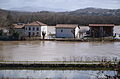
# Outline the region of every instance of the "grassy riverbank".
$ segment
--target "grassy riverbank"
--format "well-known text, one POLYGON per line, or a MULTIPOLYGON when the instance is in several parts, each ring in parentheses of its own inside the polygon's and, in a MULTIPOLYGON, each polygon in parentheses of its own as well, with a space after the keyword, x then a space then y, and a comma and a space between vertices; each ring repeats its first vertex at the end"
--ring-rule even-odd
POLYGON ((38 38, 40 39, 36 38, 31 38, 33 37, 21 40, 8 40, 10 39, 4 40, 0 40, 3 41, 39 41, 37 40, 42 41, 74 41, 79 42, 77 41, 82 42, 88 42, 99 41, 112 42, 120 42, 120 39, 110 38, 109 37, 103 38, 86 38, 82 39, 78 38, 56 38, 48 39, 44 39, 38 38))
POLYGON ((112 64, 108 66, 107 64, 107 66, 99 64, 0 64, 0 69, 18 69, 16 68, 21 69, 48 69, 49 70, 50 69, 55 70, 53 69, 57 70, 55 69, 60 70, 66 70, 64 69, 71 70, 81 70, 82 69, 87 70, 91 69, 94 70, 92 69, 99 70, 114 70, 115 66, 115 65, 112 64))
POLYGON ((45 62, 41 61, 43 62, 39 61, 34 62, 36 61, 32 62, 33 61, 23 61, 25 62, 21 61, 13 61, 15 62, 11 61, 2 62, 4 61, 0 62, 0 69, 38 69, 42 70, 40 69, 45 70, 43 69, 47 70, 45 69, 50 70, 50 69, 55 70, 83 70, 81 69, 86 70, 92 70, 90 69, 95 70, 114 70, 116 66, 116 64, 114 63, 106 63, 92 62, 89 61, 85 62, 74 62, 66 61, 68 62, 58 61, 43 61, 45 62))

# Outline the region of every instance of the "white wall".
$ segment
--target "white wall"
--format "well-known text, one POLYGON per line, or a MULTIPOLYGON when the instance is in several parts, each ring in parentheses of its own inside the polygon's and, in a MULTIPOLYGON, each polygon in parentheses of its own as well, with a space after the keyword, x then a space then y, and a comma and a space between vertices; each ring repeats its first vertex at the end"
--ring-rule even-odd
POLYGON ((86 32, 90 30, 89 26, 80 26, 79 37, 80 38, 84 38, 82 37, 87 36, 86 32))
POLYGON ((74 29, 66 28, 56 28, 56 37, 59 38, 74 38, 74 36, 72 32, 70 31, 74 29), (62 32, 60 31, 63 30, 62 32))
POLYGON ((35 34, 34 36, 38 35, 36 34, 39 33, 38 36, 41 36, 41 26, 25 26, 24 30, 25 28, 25 35, 28 36, 30 31, 33 35, 33 31, 35 34), (31 28, 31 30, 28 29, 31 28), (32 29, 35 28, 35 30, 32 29), (37 30, 38 27, 39 30, 37 30), (26 28, 27 28, 27 29, 26 30, 26 28))
POLYGON ((120 34, 120 26, 114 26, 113 30, 113 34, 114 33, 120 34))
POLYGON ((116 32, 116 38, 120 39, 119 35, 120 37, 120 26, 114 26, 113 33, 115 34, 116 32))
MULTIPOLYGON (((46 37, 47 35, 47 26, 25 26, 25 35, 28 36, 30 31, 31 33, 32 34, 34 33, 35 35, 34 36, 39 35, 37 36, 42 36, 42 31, 46 32, 46 37), (31 28, 31 30, 28 29, 31 28), (39 28, 39 30, 36 29, 39 28), (34 27, 34 31, 33 29, 34 27), (27 28, 27 29, 26 30, 26 28, 27 28), (38 33, 40 34, 37 34, 38 33)), ((34 35, 32 35, 30 35, 32 36, 34 35)))
POLYGON ((80 35, 78 34, 80 29, 77 27, 75 29, 75 37, 78 37, 80 35))
POLYGON ((41 35, 42 37, 42 32, 45 32, 46 34, 45 36, 47 36, 47 31, 47 26, 41 26, 41 35))

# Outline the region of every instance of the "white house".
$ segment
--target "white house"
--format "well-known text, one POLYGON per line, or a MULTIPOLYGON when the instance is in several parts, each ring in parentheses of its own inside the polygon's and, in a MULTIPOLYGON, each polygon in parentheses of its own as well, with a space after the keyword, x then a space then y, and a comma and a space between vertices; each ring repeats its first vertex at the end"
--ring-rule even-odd
POLYGON ((24 27, 25 35, 30 37, 31 36, 37 36, 41 37, 42 36, 42 32, 46 33, 45 35, 47 36, 47 25, 41 22, 37 21, 27 24, 25 24, 24 27))
POLYGON ((78 25, 79 24, 57 24, 55 28, 56 28, 56 38, 75 38, 79 36, 79 35, 78 32, 79 34, 79 29, 80 29, 78 25))

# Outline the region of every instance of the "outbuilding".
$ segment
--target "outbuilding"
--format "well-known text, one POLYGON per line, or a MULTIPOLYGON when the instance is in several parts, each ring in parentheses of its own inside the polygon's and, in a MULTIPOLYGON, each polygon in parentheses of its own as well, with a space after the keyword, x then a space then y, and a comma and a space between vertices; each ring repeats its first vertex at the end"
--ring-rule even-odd
POLYGON ((56 38, 75 38, 79 36, 79 29, 80 29, 78 25, 79 24, 57 24, 55 28, 56 28, 56 38))
POLYGON ((89 24, 90 30, 90 35, 93 37, 99 37, 97 38, 102 37, 106 37, 113 36, 113 32, 114 24, 89 24))

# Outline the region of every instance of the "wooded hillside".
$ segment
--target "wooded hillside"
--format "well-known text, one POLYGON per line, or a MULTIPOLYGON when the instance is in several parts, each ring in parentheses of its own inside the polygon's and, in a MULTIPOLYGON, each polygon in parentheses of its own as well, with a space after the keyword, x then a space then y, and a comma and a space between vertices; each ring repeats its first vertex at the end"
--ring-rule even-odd
POLYGON ((67 12, 50 12, 46 11, 36 12, 22 12, 12 11, 4 10, 0 9, 0 27, 9 27, 11 24, 19 22, 25 23, 32 22, 38 20, 36 21, 40 21, 49 25, 63 24, 72 24, 87 25, 91 23, 103 23, 107 24, 110 23, 108 24, 114 23, 112 24, 120 25, 120 9, 110 10, 112 9, 97 9, 91 8, 87 8, 85 9, 80 9, 75 11, 67 12))

